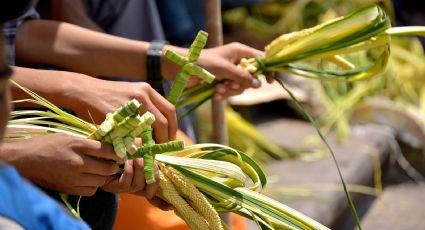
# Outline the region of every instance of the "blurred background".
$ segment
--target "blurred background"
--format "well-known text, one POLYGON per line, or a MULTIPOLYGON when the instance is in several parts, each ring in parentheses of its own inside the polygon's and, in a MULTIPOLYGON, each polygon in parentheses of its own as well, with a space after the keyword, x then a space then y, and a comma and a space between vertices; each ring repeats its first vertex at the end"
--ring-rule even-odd
MULTIPOLYGON (((394 38, 391 43, 391 56, 386 72, 369 80, 351 83, 322 82, 288 75, 282 76, 293 91, 315 117, 332 143, 342 168, 342 172, 354 197, 364 229, 425 229, 425 208, 419 205, 425 201, 425 156, 424 152, 425 132, 425 58, 423 48, 424 41, 414 37, 394 38)), ((248 99, 257 97, 258 92, 248 92, 243 95, 230 100, 233 108, 254 124, 269 140, 290 154, 282 160, 274 159, 265 163, 267 169, 273 177, 271 184, 265 192, 312 217, 333 229, 355 229, 354 225, 329 154, 326 152, 310 126, 276 84, 276 88, 264 89, 269 97, 265 97, 263 101, 248 99), (257 102, 248 105, 246 101, 257 102)), ((425 25, 425 2, 420 1, 322 0, 282 0, 280 1, 265 1, 223 10, 223 21, 225 25, 225 38, 227 42, 236 41, 261 49, 273 39, 281 34, 307 28, 348 13, 365 5, 380 4, 392 18, 392 24, 397 26, 418 25, 425 25)), ((231 143, 237 142, 231 139, 238 135, 229 134, 231 143)))

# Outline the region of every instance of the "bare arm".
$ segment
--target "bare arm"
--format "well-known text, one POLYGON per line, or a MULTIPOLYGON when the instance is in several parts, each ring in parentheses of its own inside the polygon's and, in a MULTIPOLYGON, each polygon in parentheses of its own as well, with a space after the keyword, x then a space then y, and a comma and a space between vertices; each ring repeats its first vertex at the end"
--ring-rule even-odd
POLYGON ((93 76, 117 76, 142 77, 146 76, 146 71, 145 66, 148 43, 135 41, 105 34, 93 31, 70 24, 46 20, 33 20, 24 23, 18 30, 16 44, 16 59, 18 64, 23 65, 49 65, 61 67, 69 70, 82 73, 93 76))
MULTIPOLYGON (((75 101, 78 96, 73 94, 79 86, 78 82, 82 83, 87 76, 71 72, 43 70, 18 67, 12 67, 14 71, 12 78, 17 83, 30 89, 59 107, 72 109, 72 101, 75 101)), ((15 100, 25 99, 29 96, 17 87, 11 84, 12 98, 15 100)), ((34 104, 28 104, 25 106, 34 106, 34 104)))
MULTIPOLYGON (((71 71, 78 72, 92 76, 118 76, 137 77, 146 79, 146 55, 149 43, 122 38, 93 31, 66 23, 44 20, 32 20, 24 23, 18 30, 16 44, 16 58, 18 64, 27 65, 48 65, 61 67, 71 71)), ((221 86, 226 89, 222 93, 225 97, 241 93, 245 89, 251 87, 258 88, 260 84, 247 72, 235 66, 244 57, 249 58, 259 54, 259 51, 238 43, 233 43, 219 47, 204 50, 197 62, 212 73, 216 75, 218 79, 229 79, 231 84, 221 86)), ((178 66, 163 56, 161 60, 162 73, 165 79, 172 81, 180 70, 178 66)), ((184 55, 188 49, 167 45, 164 49, 170 49, 184 55)))
MULTIPOLYGON (((93 118, 96 123, 102 122, 105 118, 106 113, 113 111, 126 102, 134 98, 140 101, 143 105, 142 113, 148 111, 154 114, 156 119, 153 125, 155 131, 155 137, 158 142, 163 142, 175 139, 175 135, 177 130, 177 120, 174 106, 153 89, 147 83, 137 82, 139 83, 109 81, 97 79, 78 73, 62 71, 42 70, 18 67, 14 67, 14 74, 12 79, 24 86, 30 89, 59 107, 71 109, 79 116, 85 120, 89 121, 93 118)), ((12 87, 12 95, 15 100, 28 98, 28 95, 17 87, 12 87)), ((34 106, 32 103, 25 106, 34 106)))

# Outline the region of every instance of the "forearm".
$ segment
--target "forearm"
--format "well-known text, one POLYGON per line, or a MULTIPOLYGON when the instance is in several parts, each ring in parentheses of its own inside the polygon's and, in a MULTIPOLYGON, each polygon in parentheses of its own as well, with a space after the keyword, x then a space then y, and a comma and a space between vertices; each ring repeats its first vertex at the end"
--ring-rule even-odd
POLYGON ((17 63, 25 65, 46 65, 62 67, 68 70, 82 73, 93 76, 115 76, 142 77, 146 76, 145 66, 148 43, 134 41, 88 30, 71 24, 44 20, 33 20, 24 23, 18 30, 16 44, 16 57, 17 63))
MULTIPOLYGON (((85 80, 90 77, 75 73, 63 71, 42 70, 18 67, 13 67, 14 73, 11 79, 19 84, 31 90, 59 107, 72 109, 71 104, 76 102, 78 94, 76 90, 80 87, 85 86, 85 80)), ((25 99, 29 98, 28 94, 12 84, 12 94, 13 100, 25 99)), ((33 104, 29 104, 29 103, 24 106, 36 106, 33 104)))
MULTIPOLYGON (((135 77, 146 79, 146 54, 150 43, 122 38, 93 31, 70 24, 44 20, 33 20, 24 23, 18 30, 16 44, 16 59, 18 64, 29 65, 48 65, 61 67, 71 71, 83 73, 92 76, 118 76, 135 77)), ((176 73, 177 66, 163 57, 163 74, 166 79, 173 79, 176 73)), ((185 49, 170 46, 166 46, 180 53, 184 53, 185 49)))

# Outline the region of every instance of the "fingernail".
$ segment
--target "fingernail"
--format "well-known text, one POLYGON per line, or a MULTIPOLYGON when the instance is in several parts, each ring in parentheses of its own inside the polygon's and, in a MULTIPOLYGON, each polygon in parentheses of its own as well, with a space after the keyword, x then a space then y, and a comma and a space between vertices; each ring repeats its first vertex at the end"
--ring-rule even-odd
POLYGON ((240 85, 236 83, 235 83, 231 85, 231 88, 235 90, 240 89, 240 85))
POLYGON ((256 78, 253 78, 251 81, 251 85, 253 88, 257 88, 261 86, 261 82, 256 78))
POLYGON ((243 72, 242 74, 241 72, 241 77, 246 78, 252 78, 252 77, 249 73, 245 72, 243 72))
POLYGON ((223 97, 220 95, 215 95, 214 99, 215 98, 217 100, 221 100, 223 97))
POLYGON ((217 90, 217 92, 222 94, 226 92, 226 89, 222 87, 219 87, 217 90))

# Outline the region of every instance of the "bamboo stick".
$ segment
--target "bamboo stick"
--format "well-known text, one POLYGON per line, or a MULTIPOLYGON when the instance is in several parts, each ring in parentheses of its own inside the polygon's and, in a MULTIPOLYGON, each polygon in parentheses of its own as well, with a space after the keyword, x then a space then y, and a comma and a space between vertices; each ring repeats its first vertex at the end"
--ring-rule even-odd
MULTIPOLYGON (((221 0, 206 0, 205 5, 205 15, 206 29, 209 35, 207 47, 212 47, 219 46, 223 44, 222 24, 221 15, 221 0)), ((228 137, 227 126, 225 116, 225 109, 226 101, 222 100, 217 100, 213 99, 212 102, 213 133, 213 142, 226 145, 228 144, 228 137)), ((220 216, 229 227, 231 228, 232 225, 229 213, 225 213, 220 215, 220 216)))

